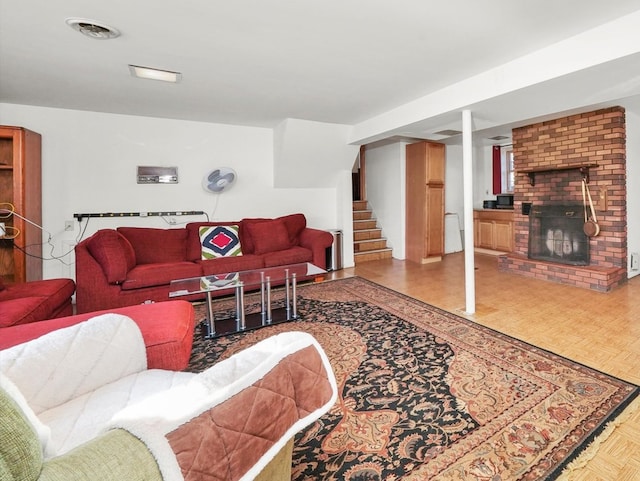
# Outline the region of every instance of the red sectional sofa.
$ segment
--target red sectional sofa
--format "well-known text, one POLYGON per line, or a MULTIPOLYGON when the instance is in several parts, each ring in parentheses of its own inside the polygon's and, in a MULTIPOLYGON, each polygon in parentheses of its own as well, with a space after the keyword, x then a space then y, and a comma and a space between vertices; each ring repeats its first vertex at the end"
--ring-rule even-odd
POLYGON ((139 305, 82 314, 0 328, 0 350, 37 338, 49 332, 74 325, 96 316, 110 312, 118 313, 129 317, 134 320, 140 329, 146 346, 148 369, 156 369, 183 370, 188 366, 193 340, 195 317, 193 306, 188 302, 181 300, 166 301, 168 302, 139 305))
POLYGON ((0 328, 70 315, 73 313, 72 296, 75 290, 74 280, 63 278, 3 285, 0 279, 0 328))
MULTIPOLYGON (((232 222, 190 222, 185 228, 167 229, 127 227, 100 230, 76 246, 76 309, 80 313, 138 304, 148 301, 164 301, 168 299, 171 280, 307 262, 311 262, 321 268, 326 268, 326 249, 333 243, 333 236, 328 232, 307 227, 305 215, 301 214, 292 214, 274 219, 256 218, 232 222), (242 255, 218 257, 213 259, 202 259, 202 243, 200 237, 200 228, 211 226, 238 226, 238 234, 242 255)), ((194 301, 199 296, 185 297, 194 301)))

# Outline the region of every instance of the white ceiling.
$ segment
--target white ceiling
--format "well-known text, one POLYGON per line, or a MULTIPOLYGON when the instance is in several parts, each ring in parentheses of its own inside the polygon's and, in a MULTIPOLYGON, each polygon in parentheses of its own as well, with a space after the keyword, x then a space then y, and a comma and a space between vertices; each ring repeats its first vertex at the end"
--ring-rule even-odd
MULTIPOLYGON (((264 127, 272 127, 287 118, 356 125, 443 88, 640 9, 640 0, 544 0, 528 1, 506 0, 393 0, 239 0, 224 2, 213 0, 59 0, 0 0, 0 102, 264 127), (118 28, 123 35, 113 40, 96 40, 85 37, 65 24, 67 17, 85 17, 118 28), (130 77, 128 63, 182 72, 182 81, 176 85, 130 77)), ((420 129, 451 128, 452 118, 444 117, 409 128, 407 134, 420 136, 420 129)), ((525 101, 525 92, 515 92, 489 116, 500 117, 500 109, 509 108, 513 119, 513 107, 525 101)), ((637 71, 637 59, 632 65, 618 64, 621 82, 628 67, 637 71)), ((613 87, 610 98, 620 98, 613 87)), ((526 102, 535 102, 528 91, 526 102)))

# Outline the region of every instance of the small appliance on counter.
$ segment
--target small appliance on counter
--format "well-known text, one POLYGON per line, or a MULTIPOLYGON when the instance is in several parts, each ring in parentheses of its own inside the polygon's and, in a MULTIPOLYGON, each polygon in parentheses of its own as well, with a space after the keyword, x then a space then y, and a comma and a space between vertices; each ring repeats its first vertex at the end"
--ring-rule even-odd
POLYGON ((513 194, 500 194, 496 196, 496 209, 514 209, 514 198, 513 194))
POLYGON ((483 203, 483 209, 496 209, 497 203, 497 201, 495 200, 484 200, 483 203))

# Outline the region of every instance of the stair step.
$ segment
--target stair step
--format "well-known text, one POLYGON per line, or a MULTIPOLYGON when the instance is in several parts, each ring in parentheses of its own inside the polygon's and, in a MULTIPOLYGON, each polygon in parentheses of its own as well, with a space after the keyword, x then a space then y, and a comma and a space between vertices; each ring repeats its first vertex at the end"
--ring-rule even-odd
POLYGON ((354 232, 355 231, 373 229, 377 227, 377 221, 374 219, 368 219, 366 220, 354 220, 353 225, 354 232))
POLYGON ((385 259, 390 259, 392 256, 392 248, 387 248, 385 249, 379 249, 379 250, 363 252, 354 254, 354 260, 356 265, 360 263, 369 261, 385 259))
POLYGON ((361 210, 357 211, 353 211, 353 219, 356 220, 367 220, 372 218, 372 211, 368 210, 361 210))
POLYGON ((358 241, 370 239, 376 239, 381 238, 381 228, 374 228, 372 229, 365 229, 354 231, 354 241, 358 241))
POLYGON ((381 238, 379 239, 373 239, 358 241, 354 242, 354 252, 360 252, 378 250, 382 249, 387 248, 387 244, 386 239, 381 238))
POLYGON ((354 211, 361 210, 367 210, 368 206, 368 202, 366 200, 362 200, 360 201, 353 201, 353 209, 354 211))

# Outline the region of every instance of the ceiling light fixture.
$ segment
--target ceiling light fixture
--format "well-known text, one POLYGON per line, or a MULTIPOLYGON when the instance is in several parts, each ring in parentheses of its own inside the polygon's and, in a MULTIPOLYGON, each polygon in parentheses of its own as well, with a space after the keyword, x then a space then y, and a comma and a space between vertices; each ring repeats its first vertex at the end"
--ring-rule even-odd
POLYGON ((182 74, 178 72, 169 71, 152 68, 133 65, 129 65, 129 69, 132 76, 140 78, 163 81, 168 82, 176 83, 181 80, 182 74))
POLYGON ((83 18, 71 17, 64 21, 72 28, 78 31, 89 38, 100 40, 116 38, 120 36, 120 32, 116 29, 105 24, 92 20, 83 18))

